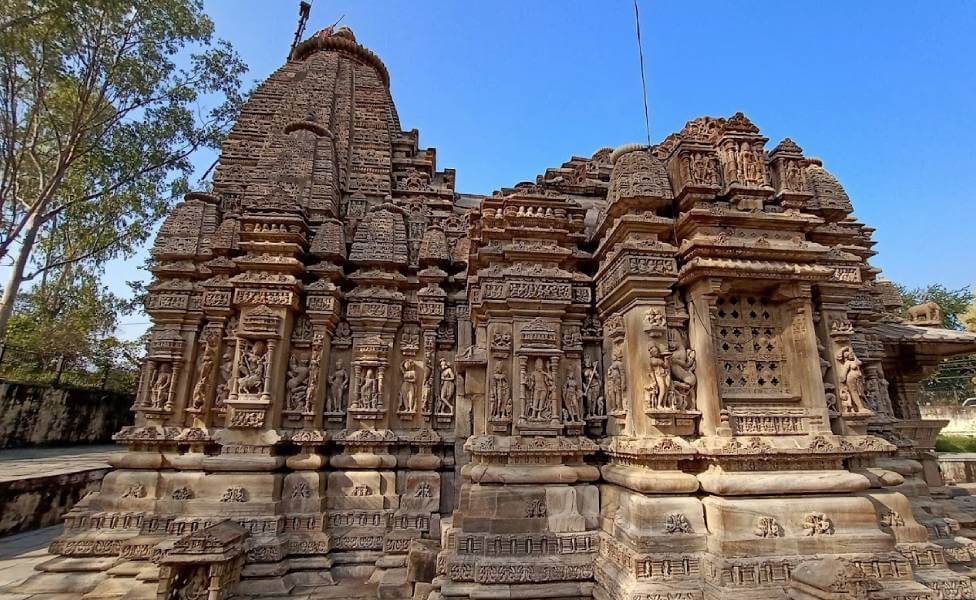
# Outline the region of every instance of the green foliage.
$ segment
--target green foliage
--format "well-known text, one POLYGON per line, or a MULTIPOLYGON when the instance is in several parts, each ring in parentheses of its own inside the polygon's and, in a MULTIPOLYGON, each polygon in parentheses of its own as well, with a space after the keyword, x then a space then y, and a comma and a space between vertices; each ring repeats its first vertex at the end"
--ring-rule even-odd
POLYGON ((959 317, 960 321, 967 330, 974 332, 976 332, 976 297, 968 306, 966 309, 959 317))
MULTIPOLYGON (((961 400, 975 395, 976 377, 976 363, 971 356, 952 358, 944 361, 937 372, 921 383, 921 392, 926 402, 933 404, 958 404, 961 400)), ((973 305, 974 297, 972 289, 967 287, 952 290, 941 284, 933 284, 923 287, 910 288, 895 284, 902 298, 902 306, 899 312, 900 317, 910 321, 907 308, 929 301, 935 301, 942 310, 943 327, 959 330, 965 327, 966 312, 973 305)))
POLYGON ((972 437, 955 435, 939 435, 936 440, 935 449, 938 452, 976 452, 976 437, 972 437))
POLYGON ((217 149, 242 106, 241 79, 247 68, 227 42, 213 39, 213 24, 203 12, 201 0, 7 0, 0 4, 0 153, 4 157, 0 174, 0 259, 10 256, 13 269, 0 306, 0 338, 22 283, 57 274, 65 266, 78 265, 96 274, 107 260, 130 256, 147 240, 155 224, 187 189, 193 167, 190 158, 199 148, 217 149))
POLYGON ((923 287, 909 288, 896 284, 903 301, 903 305, 900 316, 908 319, 907 308, 929 301, 935 301, 942 309, 943 324, 946 328, 960 330, 965 328, 960 315, 965 313, 974 299, 973 290, 968 287, 956 289, 950 289, 941 284, 933 284, 923 287))
POLYGON ((63 371, 62 383, 89 386, 108 384, 102 380, 109 374, 114 378, 111 387, 130 390, 134 387, 143 346, 141 342, 120 340, 113 335, 120 317, 132 311, 133 303, 120 298, 99 285, 97 277, 80 270, 74 279, 64 274, 46 283, 33 286, 19 297, 16 313, 12 316, 0 373, 3 378, 36 382, 49 382, 59 370, 63 371))

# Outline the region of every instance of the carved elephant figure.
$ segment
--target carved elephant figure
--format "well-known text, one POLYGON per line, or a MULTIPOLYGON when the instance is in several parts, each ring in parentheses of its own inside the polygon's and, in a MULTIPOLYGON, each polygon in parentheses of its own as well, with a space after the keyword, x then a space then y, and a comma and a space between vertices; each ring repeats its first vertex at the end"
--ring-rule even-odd
POLYGON ((918 305, 910 307, 907 311, 913 322, 931 322, 940 323, 942 319, 941 309, 938 304, 933 301, 929 301, 918 305))

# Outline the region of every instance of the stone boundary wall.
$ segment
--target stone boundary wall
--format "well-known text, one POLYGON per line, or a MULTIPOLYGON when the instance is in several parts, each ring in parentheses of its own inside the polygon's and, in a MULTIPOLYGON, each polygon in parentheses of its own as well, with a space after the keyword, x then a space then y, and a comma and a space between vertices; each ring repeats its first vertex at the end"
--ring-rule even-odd
POLYGON ((89 492, 98 491, 102 478, 111 470, 107 465, 103 468, 97 468, 64 474, 0 481, 0 536, 38 529, 59 523, 65 513, 89 492))
POLYGON ((939 467, 945 482, 949 484, 959 484, 976 483, 976 454, 972 453, 939 453, 938 457, 939 467))
POLYGON ((953 435, 976 436, 976 406, 969 407, 958 405, 921 405, 920 410, 922 419, 949 420, 948 425, 940 431, 942 435, 953 435))
POLYGON ((56 387, 0 381, 0 449, 55 445, 110 443, 112 435, 124 426, 133 424, 133 416, 130 410, 133 400, 131 395, 106 391, 56 387))

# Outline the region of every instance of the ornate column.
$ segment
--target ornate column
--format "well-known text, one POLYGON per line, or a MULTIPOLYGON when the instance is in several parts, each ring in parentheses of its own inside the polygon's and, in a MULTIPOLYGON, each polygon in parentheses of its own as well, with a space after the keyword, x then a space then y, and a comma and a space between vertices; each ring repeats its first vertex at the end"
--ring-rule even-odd
POLYGON ((805 411, 806 430, 813 434, 831 432, 818 347, 818 337, 814 326, 811 293, 811 285, 805 282, 782 286, 776 291, 776 296, 783 299, 787 314, 791 317, 787 328, 791 356, 789 363, 791 367, 791 375, 800 394, 801 405, 805 411))
MULTIPOLYGON (((699 357, 717 357, 712 326, 719 286, 718 282, 706 278, 696 282, 688 289, 689 333, 691 347, 699 357)), ((701 415, 700 434, 727 437, 732 434, 727 415, 722 413, 718 366, 717 360, 704 359, 699 362, 697 373, 698 377, 697 405, 701 415)))

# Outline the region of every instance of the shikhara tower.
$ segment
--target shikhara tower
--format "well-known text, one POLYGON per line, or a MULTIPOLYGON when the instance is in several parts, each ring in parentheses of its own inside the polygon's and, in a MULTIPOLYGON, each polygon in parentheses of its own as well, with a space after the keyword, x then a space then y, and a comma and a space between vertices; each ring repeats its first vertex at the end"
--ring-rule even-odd
POLYGON ((658 145, 604 149, 484 198, 456 193, 453 170, 437 171, 435 150, 419 148, 419 134, 401 129, 384 64, 344 29, 310 39, 254 93, 224 145, 212 192, 189 194, 160 229, 147 309, 155 324, 134 409, 137 423, 116 436, 128 446, 101 487, 72 510, 48 564, 19 591, 93 598, 186 598, 318 594, 322 597, 441 598, 580 598, 653 600, 973 598, 973 506, 943 485, 930 450, 942 423, 919 419, 918 384, 948 355, 976 351, 976 335, 940 329, 931 310, 915 310, 921 322, 903 323, 893 316, 898 295, 866 260, 873 254, 870 228, 857 221, 841 184, 788 138, 767 152, 766 140, 745 116, 696 119, 658 145))

